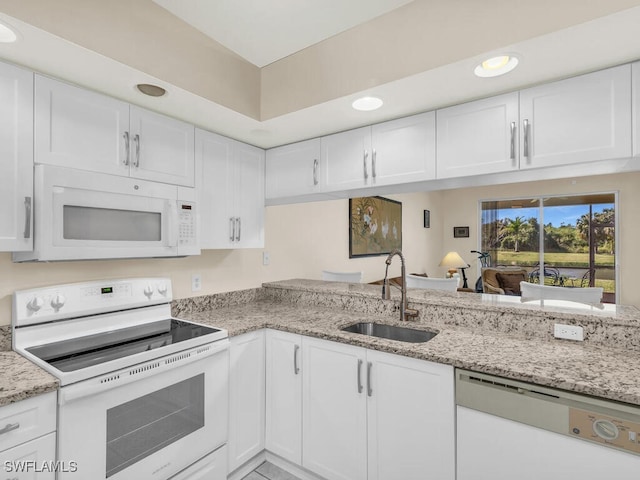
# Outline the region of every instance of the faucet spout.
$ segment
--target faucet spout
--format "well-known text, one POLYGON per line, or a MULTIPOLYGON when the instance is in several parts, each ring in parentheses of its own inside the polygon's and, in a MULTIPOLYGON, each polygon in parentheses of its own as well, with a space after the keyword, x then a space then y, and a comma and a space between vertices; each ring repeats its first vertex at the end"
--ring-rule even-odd
POLYGON ((419 313, 417 310, 408 308, 408 303, 406 293, 406 269, 404 256, 400 249, 394 249, 390 253, 385 261, 387 266, 383 283, 383 299, 390 299, 390 294, 388 278, 388 268, 391 264, 394 256, 399 256, 401 263, 401 273, 402 283, 401 294, 400 319, 402 321, 406 321, 410 317, 417 317, 419 313))

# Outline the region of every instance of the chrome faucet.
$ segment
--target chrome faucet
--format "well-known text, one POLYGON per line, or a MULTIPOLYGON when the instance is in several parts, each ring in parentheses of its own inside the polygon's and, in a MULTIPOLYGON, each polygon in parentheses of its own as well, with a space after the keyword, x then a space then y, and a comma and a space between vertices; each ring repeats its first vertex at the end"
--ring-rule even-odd
POLYGON ((408 317, 415 318, 419 314, 418 310, 407 308, 406 283, 406 277, 405 258, 400 249, 394 249, 388 256, 386 260, 385 259, 386 267, 385 276, 383 281, 382 294, 382 299, 390 299, 390 284, 388 278, 388 269, 391 264, 392 260, 395 255, 399 255, 401 262, 401 273, 402 281, 401 294, 400 317, 400 321, 406 321, 408 317))

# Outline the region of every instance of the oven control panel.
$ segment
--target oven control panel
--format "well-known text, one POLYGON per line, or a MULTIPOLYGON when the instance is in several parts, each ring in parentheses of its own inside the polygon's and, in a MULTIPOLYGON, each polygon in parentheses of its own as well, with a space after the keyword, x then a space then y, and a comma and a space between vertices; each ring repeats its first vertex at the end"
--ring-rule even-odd
POLYGON ((172 299, 171 279, 159 277, 99 281, 69 284, 19 291, 15 292, 13 298, 13 325, 20 325, 32 324, 61 319, 104 313, 142 306, 168 304, 172 299))

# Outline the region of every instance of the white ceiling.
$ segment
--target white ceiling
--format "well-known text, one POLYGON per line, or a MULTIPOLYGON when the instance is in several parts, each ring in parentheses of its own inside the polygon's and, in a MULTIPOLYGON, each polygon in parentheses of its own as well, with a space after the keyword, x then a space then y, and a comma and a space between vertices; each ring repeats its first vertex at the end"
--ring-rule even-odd
POLYGON ((262 67, 408 3, 414 0, 210 0, 152 0, 157 4, 258 67, 262 67))
MULTIPOLYGON (((248 116, 172 83, 134 68, 122 62, 0 12, 0 19, 15 27, 20 32, 20 41, 15 44, 0 44, 0 58, 192 123, 198 126, 260 147, 267 148, 357 127, 509 91, 618 64, 640 59, 640 43, 637 38, 640 21, 640 5, 567 28, 556 30, 515 43, 506 43, 498 50, 470 54, 466 58, 418 73, 345 94, 263 121, 248 116), (516 70, 502 77, 482 80, 471 73, 476 64, 485 57, 503 51, 517 53, 522 61, 516 70), (380 96, 386 104, 375 112, 356 112, 350 107, 352 100, 364 94, 380 96), (167 89, 169 94, 161 98, 142 97, 134 88, 135 83, 155 83, 167 89)), ((469 47, 474 47, 473 38, 468 38, 469 47)), ((444 43, 438 48, 446 48, 444 43)))

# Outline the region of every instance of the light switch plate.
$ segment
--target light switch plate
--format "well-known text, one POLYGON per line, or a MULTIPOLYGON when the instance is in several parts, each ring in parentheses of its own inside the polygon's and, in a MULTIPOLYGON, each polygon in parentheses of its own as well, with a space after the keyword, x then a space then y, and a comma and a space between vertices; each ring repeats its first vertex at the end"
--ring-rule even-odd
POLYGON ((263 251, 263 265, 265 265, 265 266, 270 264, 270 256, 269 252, 265 251, 264 253, 263 251))

